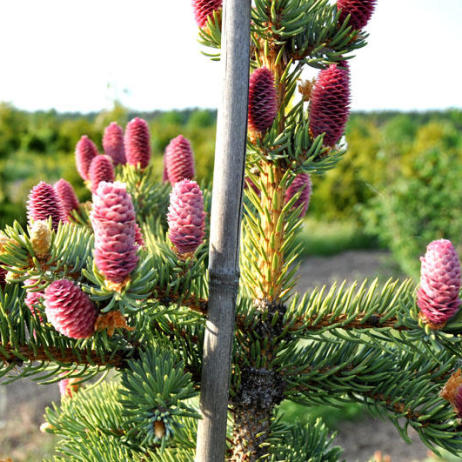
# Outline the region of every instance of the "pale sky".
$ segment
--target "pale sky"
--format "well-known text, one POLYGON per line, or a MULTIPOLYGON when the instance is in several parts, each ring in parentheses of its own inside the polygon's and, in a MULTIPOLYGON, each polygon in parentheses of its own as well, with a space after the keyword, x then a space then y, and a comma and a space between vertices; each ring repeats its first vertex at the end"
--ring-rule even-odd
MULTIPOLYGON (((190 0, 0 0, 0 101, 9 102, 22 109, 30 110, 55 108, 60 111, 96 111, 110 107, 115 97, 132 110, 146 110, 198 107, 216 108, 218 102, 220 65, 201 55, 190 0)), ((370 34, 369 46, 357 52, 357 58, 352 61, 353 110, 385 109, 418 110, 462 107, 462 0, 379 0, 376 12, 367 29, 370 34)))

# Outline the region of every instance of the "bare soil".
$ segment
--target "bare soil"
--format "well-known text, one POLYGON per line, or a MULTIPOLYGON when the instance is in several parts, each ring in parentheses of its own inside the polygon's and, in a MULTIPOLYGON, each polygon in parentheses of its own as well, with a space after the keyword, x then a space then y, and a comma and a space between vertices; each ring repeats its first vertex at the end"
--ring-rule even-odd
MULTIPOLYGON (((14 383, 0 389, 0 461, 4 458, 11 457, 14 462, 27 461, 39 461, 45 456, 49 456, 53 441, 53 436, 40 433, 39 428, 43 420, 44 409, 53 401, 59 402, 58 385, 38 385, 29 380, 22 379, 14 383), (6 408, 2 410, 2 389, 6 391, 6 408)), ((411 434, 413 445, 406 444, 400 437, 394 426, 388 422, 367 417, 358 421, 341 423, 336 442, 345 449, 344 456, 347 462, 365 462, 371 459, 376 451, 381 451, 383 455, 390 455, 393 462, 406 462, 421 461, 427 456, 428 452, 415 433, 411 434)), ((317 285, 330 284, 337 279, 351 281, 368 277, 396 276, 396 271, 390 267, 388 254, 381 252, 351 251, 332 257, 315 257, 307 259, 300 267, 300 279, 296 288, 302 292, 317 285)))

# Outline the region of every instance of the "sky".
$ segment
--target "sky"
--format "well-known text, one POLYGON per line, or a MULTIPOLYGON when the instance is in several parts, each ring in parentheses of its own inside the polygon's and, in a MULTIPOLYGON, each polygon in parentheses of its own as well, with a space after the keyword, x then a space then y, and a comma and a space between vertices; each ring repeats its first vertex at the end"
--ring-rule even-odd
MULTIPOLYGON (((216 108, 219 100, 220 65, 201 55, 202 48, 197 42, 197 27, 194 21, 190 0, 9 0, 0 2, 0 100, 27 110, 48 109, 87 112, 110 108, 115 98, 131 109, 143 111, 178 109, 190 107, 216 108)), ((403 110, 443 109, 462 106, 462 0, 378 0, 375 15, 366 28, 370 35, 368 46, 356 52, 357 57, 352 61, 352 110, 396 109, 403 110)))

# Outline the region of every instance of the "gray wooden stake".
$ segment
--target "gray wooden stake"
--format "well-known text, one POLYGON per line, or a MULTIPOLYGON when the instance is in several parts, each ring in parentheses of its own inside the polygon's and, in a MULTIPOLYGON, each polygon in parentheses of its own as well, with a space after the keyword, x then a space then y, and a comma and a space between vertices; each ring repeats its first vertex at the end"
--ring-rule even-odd
POLYGON ((223 75, 222 99, 218 114, 210 233, 208 318, 205 331, 200 404, 202 418, 199 422, 196 451, 196 462, 217 462, 224 461, 225 449, 231 354, 234 333, 235 309, 239 278, 239 244, 247 129, 248 91, 249 81, 250 17, 251 0, 225 0, 223 10, 223 24, 221 60, 223 75))

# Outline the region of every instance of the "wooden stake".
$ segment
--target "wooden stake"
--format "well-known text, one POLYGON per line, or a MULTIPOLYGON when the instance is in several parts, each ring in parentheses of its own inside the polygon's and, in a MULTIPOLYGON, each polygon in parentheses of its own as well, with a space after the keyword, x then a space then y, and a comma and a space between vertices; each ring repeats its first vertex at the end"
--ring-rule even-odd
POLYGON ((196 451, 196 462, 217 462, 224 461, 232 343, 234 334, 235 310, 239 279, 239 245, 246 144, 249 74, 250 24, 250 14, 251 0, 224 0, 221 61, 223 74, 222 99, 218 114, 212 204, 209 259, 209 292, 208 317, 204 341, 200 405, 202 418, 199 422, 196 451))

